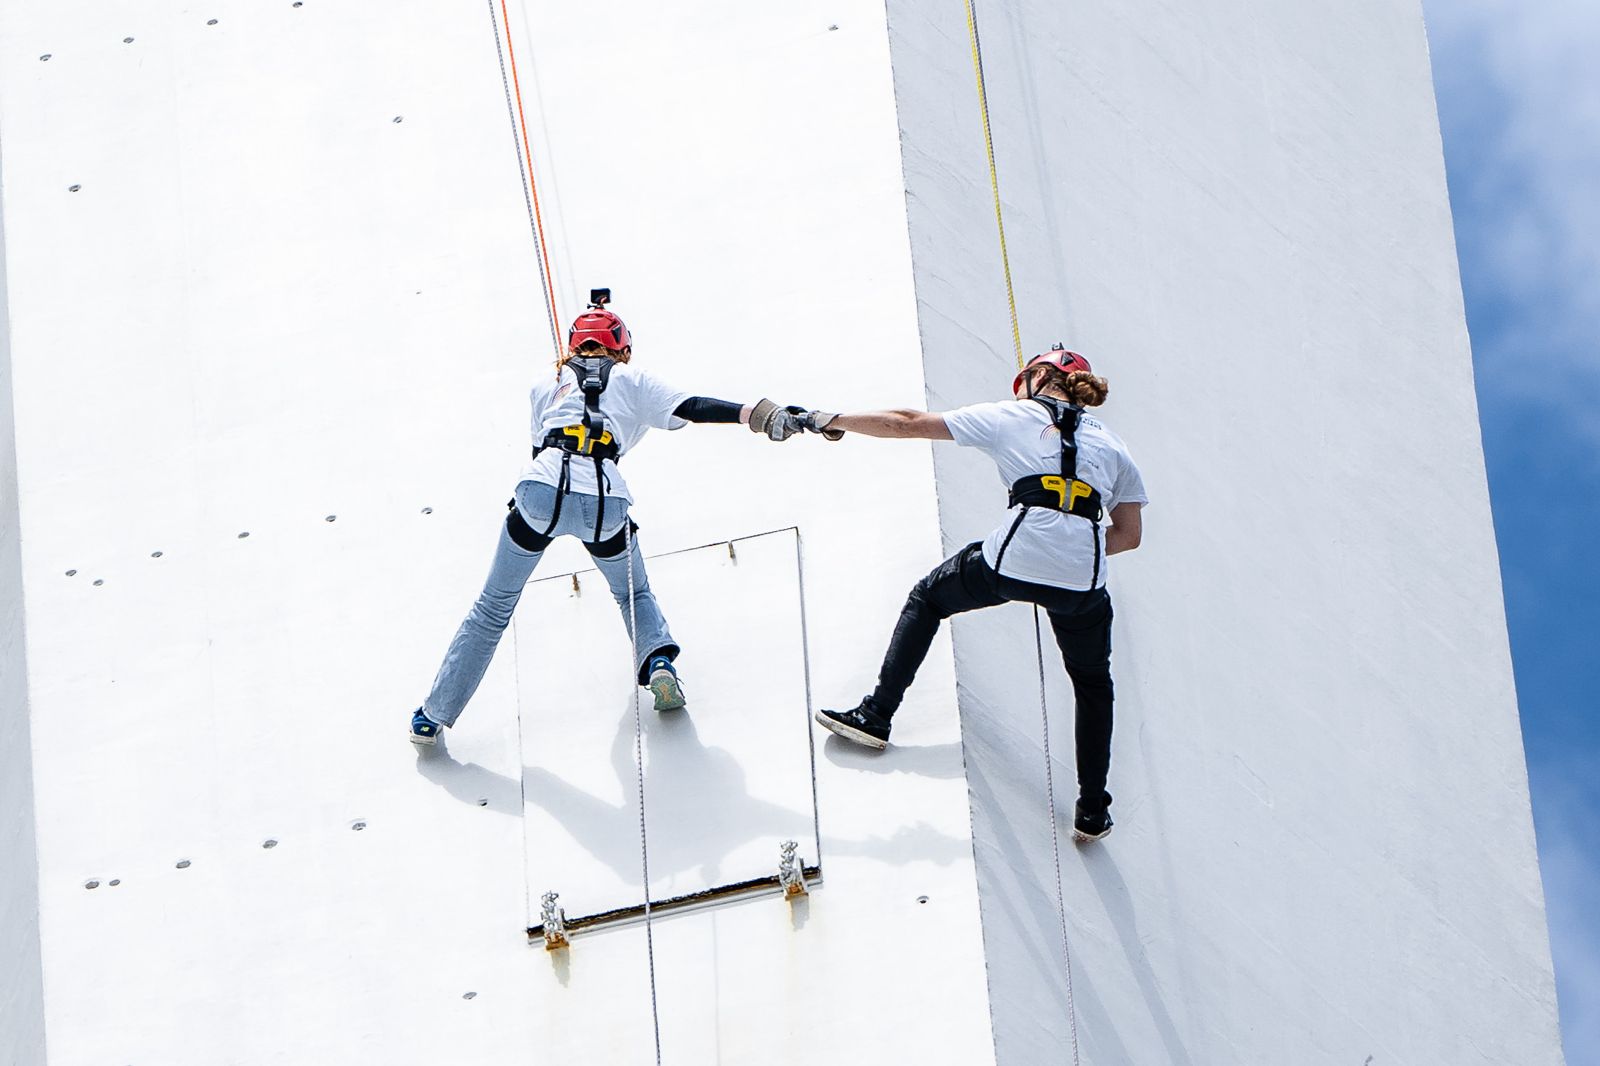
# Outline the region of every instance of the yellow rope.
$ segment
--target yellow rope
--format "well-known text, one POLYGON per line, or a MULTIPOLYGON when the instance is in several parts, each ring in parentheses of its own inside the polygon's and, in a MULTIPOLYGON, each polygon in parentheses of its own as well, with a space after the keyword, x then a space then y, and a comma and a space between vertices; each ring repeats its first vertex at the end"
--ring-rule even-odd
POLYGON ((1016 359, 1019 369, 1025 365, 1016 304, 1005 234, 1000 194, 976 17, 973 0, 965 0, 968 27, 981 114, 1002 259, 1016 359))

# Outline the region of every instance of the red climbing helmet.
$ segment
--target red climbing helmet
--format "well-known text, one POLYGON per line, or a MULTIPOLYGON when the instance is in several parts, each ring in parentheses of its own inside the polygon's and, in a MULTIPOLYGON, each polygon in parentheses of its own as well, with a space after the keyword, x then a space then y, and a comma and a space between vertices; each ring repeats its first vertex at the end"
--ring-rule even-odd
POLYGON ((584 343, 592 341, 597 342, 609 351, 621 351, 631 347, 631 337, 623 321, 615 314, 602 308, 594 308, 579 315, 573 322, 569 330, 568 339, 569 351, 576 352, 584 343))
POLYGON ((1063 344, 1056 342, 1049 351, 1037 355, 1030 360, 1022 370, 1018 372, 1013 382, 1013 394, 1022 385, 1024 377, 1030 369, 1036 366, 1047 365, 1056 367, 1066 373, 1081 371, 1087 373, 1092 373, 1092 369, 1087 359, 1081 354, 1065 349, 1063 344))

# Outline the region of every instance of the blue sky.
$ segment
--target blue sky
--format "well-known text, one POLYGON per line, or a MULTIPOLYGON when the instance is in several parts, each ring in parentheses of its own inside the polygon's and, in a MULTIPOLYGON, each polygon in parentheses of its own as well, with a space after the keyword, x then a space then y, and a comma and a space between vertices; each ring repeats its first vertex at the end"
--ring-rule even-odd
POLYGON ((1600 1065, 1600 713, 1600 387, 1600 60, 1600 0, 1425 0, 1478 392, 1569 1066, 1600 1065))

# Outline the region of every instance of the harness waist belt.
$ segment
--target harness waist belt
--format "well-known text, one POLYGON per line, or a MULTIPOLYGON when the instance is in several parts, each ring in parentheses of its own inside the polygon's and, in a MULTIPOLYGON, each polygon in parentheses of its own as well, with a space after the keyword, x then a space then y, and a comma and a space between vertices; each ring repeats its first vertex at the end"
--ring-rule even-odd
POLYGON ((619 456, 619 449, 612 435, 608 430, 595 437, 586 426, 580 424, 548 431, 541 448, 556 448, 569 453, 598 459, 616 461, 619 456))
POLYGON ((1008 506, 1042 507, 1084 518, 1096 524, 1103 518, 1103 507, 1100 495, 1094 487, 1079 479, 1069 479, 1056 475, 1030 475, 1015 482, 1011 487, 1008 506))

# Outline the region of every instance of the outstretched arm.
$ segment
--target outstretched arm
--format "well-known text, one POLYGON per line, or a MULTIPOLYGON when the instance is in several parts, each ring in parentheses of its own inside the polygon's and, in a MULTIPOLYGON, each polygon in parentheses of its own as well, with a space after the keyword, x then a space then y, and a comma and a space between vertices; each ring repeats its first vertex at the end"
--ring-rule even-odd
POLYGON ((673 412, 674 416, 695 423, 725 423, 729 424, 748 423, 753 405, 740 405, 734 402, 700 396, 693 396, 681 402, 673 412))
POLYGON ((868 436, 887 438, 905 438, 939 440, 953 440, 952 434, 941 414, 910 409, 887 410, 837 415, 825 424, 827 429, 858 433, 868 436))
POLYGON ((784 408, 765 400, 741 407, 731 402, 705 397, 692 397, 683 401, 673 412, 677 417, 700 423, 743 423, 778 440, 785 439, 804 426, 834 437, 845 431, 886 438, 953 439, 941 414, 907 409, 899 409, 836 415, 802 411, 801 407, 784 408), (807 418, 818 420, 814 423, 804 422, 807 418))

